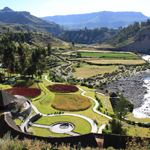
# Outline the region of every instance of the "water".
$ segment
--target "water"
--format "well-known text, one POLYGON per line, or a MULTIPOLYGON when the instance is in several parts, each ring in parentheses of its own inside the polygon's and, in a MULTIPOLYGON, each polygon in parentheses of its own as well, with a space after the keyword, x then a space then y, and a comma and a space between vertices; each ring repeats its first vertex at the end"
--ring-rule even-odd
MULTIPOLYGON (((134 117, 139 118, 150 118, 150 77, 148 77, 144 79, 144 82, 143 86, 147 88, 147 92, 144 96, 143 103, 141 107, 137 108, 134 109, 133 112, 134 117)), ((150 63, 150 55, 146 55, 142 57, 142 58, 150 63)))

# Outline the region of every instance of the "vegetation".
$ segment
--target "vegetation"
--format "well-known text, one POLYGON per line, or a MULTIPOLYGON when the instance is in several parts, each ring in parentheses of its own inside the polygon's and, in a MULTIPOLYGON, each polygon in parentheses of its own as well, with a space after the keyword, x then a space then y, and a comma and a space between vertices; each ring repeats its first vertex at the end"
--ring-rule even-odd
POLYGON ((91 129, 91 126, 88 122, 81 118, 73 116, 54 116, 50 117, 43 117, 41 118, 37 121, 34 123, 46 125, 50 125, 54 123, 61 122, 70 122, 74 124, 75 126, 74 130, 73 131, 77 133, 82 134, 90 133, 91 129))
POLYGON ((54 99, 52 103, 52 107, 59 110, 66 111, 80 111, 88 109, 91 105, 91 104, 90 100, 80 95, 74 94, 56 94, 54 99))
POLYGON ((39 94, 40 96, 41 90, 36 88, 32 88, 18 87, 14 87, 10 89, 5 90, 9 93, 15 95, 21 95, 27 97, 33 98, 38 96, 39 94))
POLYGON ((121 121, 115 119, 111 119, 113 120, 109 121, 109 125, 107 125, 106 129, 102 132, 107 133, 117 134, 126 135, 126 130, 124 129, 122 124, 121 121))
POLYGON ((132 112, 133 111, 133 107, 134 107, 132 103, 128 101, 125 97, 122 96, 124 95, 118 95, 114 93, 111 93, 110 96, 110 100, 115 113, 120 120, 121 120, 125 117, 128 112, 132 112))
POLYGON ((72 85, 59 84, 56 84, 48 86, 48 89, 53 92, 57 92, 60 93, 58 92, 63 93, 68 93, 77 92, 79 90, 76 86, 72 85))
POLYGON ((69 31, 65 31, 61 34, 58 36, 63 40, 64 40, 68 42, 73 42, 77 43, 86 44, 101 43, 106 41, 110 39, 112 37, 117 33, 117 30, 113 29, 103 28, 97 29, 99 28, 95 29, 90 29, 84 28, 86 29, 79 30, 69 31))
POLYGON ((139 32, 146 28, 149 28, 150 26, 150 21, 149 19, 145 22, 140 22, 142 23, 136 22, 135 23, 130 25, 127 27, 122 28, 111 40, 110 38, 110 43, 115 45, 118 46, 123 46, 133 42, 134 41, 141 41, 144 36, 142 36, 139 34, 137 33, 141 33, 139 32))
POLYGON ((81 52, 81 57, 87 57, 94 58, 92 57, 97 58, 101 58, 106 59, 104 58, 109 59, 125 59, 129 60, 132 59, 130 60, 138 59, 140 58, 136 55, 132 53, 118 52, 81 52))
POLYGON ((111 59, 113 60, 108 59, 104 59, 102 58, 98 59, 94 59, 90 58, 92 59, 84 59, 86 63, 90 64, 91 65, 142 65, 146 63, 144 60, 140 59, 135 60, 131 60, 117 59, 111 59))
POLYGON ((114 65, 110 66, 100 66, 92 65, 82 64, 80 68, 76 68, 74 74, 75 77, 82 78, 87 78, 100 74, 110 73, 116 70, 117 70, 117 66, 112 66, 114 65))

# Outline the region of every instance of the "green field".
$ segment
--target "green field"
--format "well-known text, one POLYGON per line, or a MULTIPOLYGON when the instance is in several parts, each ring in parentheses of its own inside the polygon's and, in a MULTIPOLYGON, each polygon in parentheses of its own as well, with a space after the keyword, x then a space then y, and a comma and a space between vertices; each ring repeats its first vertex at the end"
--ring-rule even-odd
POLYGON ((126 118, 132 121, 144 123, 149 123, 150 122, 150 118, 135 118, 133 114, 131 113, 127 115, 126 118))
POLYGON ((55 116, 51 117, 43 117, 41 118, 37 121, 34 123, 46 125, 50 125, 54 123, 61 122, 70 122, 74 124, 75 126, 75 127, 73 131, 78 133, 81 134, 86 134, 91 132, 91 126, 88 122, 81 118, 72 116, 55 116))
POLYGON ((29 127, 28 131, 34 134, 35 135, 45 137, 51 137, 49 136, 56 137, 66 137, 70 135, 66 134, 60 134, 51 132, 49 129, 34 127, 29 127))
POLYGON ((134 60, 139 59, 139 57, 133 53, 118 52, 80 52, 82 58, 83 56, 83 58, 85 57, 89 58, 87 57, 94 58, 99 58, 114 59, 123 59, 134 60))

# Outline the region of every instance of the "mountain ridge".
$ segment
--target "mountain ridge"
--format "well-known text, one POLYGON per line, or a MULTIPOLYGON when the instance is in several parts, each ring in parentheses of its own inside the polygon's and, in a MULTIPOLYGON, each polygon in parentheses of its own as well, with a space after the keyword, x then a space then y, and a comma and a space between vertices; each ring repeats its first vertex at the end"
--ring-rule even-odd
POLYGON ((62 29, 61 28, 59 25, 53 22, 48 22, 31 14, 29 13, 31 12, 23 11, 15 11, 9 8, 10 7, 6 7, 1 10, 0 11, 0 23, 7 24, 16 24, 32 26, 33 27, 38 29, 36 30, 41 30, 43 32, 48 32, 54 34, 52 35, 56 35, 60 33, 62 29))
POLYGON ((140 12, 131 12, 133 11, 125 12, 118 12, 107 11, 103 11, 99 12, 90 13, 82 14, 65 15, 49 16, 41 18, 47 21, 54 21, 54 22, 64 26, 65 27, 71 29, 82 29, 86 27, 90 29, 104 27, 113 28, 117 28, 127 26, 137 21, 138 22, 147 20, 149 17, 146 16, 140 12))

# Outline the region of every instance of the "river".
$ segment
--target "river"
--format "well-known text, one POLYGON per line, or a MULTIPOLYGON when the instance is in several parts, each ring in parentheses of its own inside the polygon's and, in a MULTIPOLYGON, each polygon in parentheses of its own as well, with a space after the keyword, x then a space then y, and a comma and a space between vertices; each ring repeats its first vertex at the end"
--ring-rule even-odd
MULTIPOLYGON (((134 117, 139 118, 150 118, 150 77, 146 77, 144 80, 143 88, 144 86, 147 90, 147 92, 144 96, 143 102, 141 106, 142 107, 135 108, 133 111, 133 113, 134 117)), ((142 57, 142 58, 150 63, 150 55, 146 55, 142 57)))

